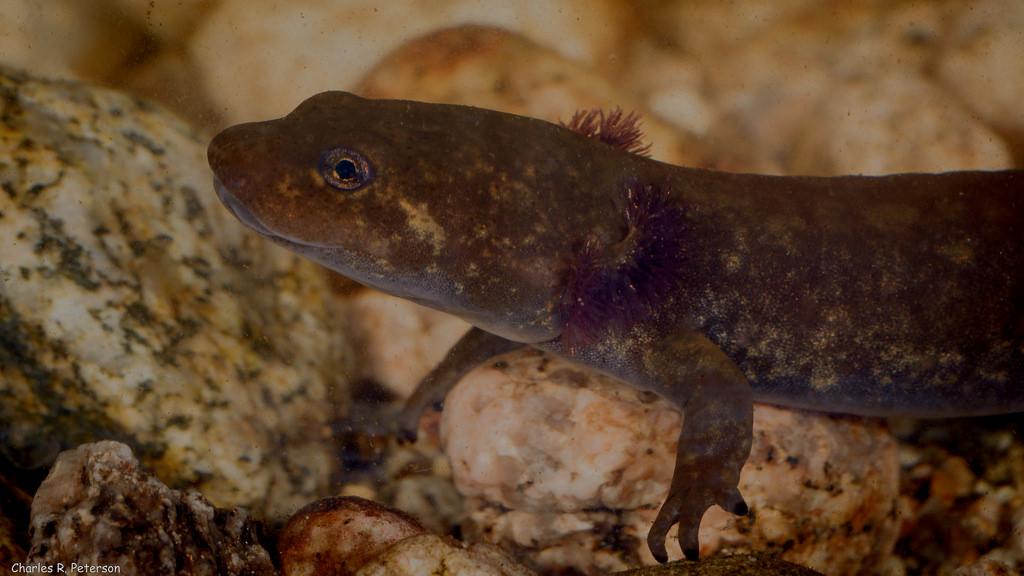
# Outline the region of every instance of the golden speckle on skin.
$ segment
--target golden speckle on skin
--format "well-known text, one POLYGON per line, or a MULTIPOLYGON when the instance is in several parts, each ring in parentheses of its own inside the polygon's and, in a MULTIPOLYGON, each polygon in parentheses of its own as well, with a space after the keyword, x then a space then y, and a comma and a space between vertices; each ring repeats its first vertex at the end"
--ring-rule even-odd
POLYGON ((328 186, 321 175, 318 169, 314 168, 310 168, 308 176, 310 182, 311 182, 318 187, 322 188, 328 186))
POLYGON ((275 194, 280 197, 289 198, 296 197, 298 194, 296 190, 292 185, 292 180, 290 177, 286 177, 278 181, 275 194))
POLYGON ((812 372, 810 380, 810 383, 813 388, 819 390, 825 390, 837 384, 837 378, 835 372, 829 369, 816 368, 812 372))
POLYGON ((962 265, 970 263, 974 257, 974 251, 970 245, 966 242, 956 242, 939 247, 938 252, 956 263, 962 265))
POLYGON ((434 255, 440 254, 446 239, 444 229, 430 216, 426 203, 414 205, 406 199, 400 198, 398 202, 399 207, 406 213, 408 226, 419 238, 432 244, 434 255))
POLYGON ((725 255, 724 260, 724 265, 726 270, 731 273, 737 272, 740 268, 742 264, 742 256, 736 253, 733 253, 725 255))

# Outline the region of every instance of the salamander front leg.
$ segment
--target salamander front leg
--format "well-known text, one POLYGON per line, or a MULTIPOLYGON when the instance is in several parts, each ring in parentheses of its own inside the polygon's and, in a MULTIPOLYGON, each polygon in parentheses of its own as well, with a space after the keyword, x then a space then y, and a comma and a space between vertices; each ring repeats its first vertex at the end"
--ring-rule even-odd
POLYGON ((683 408, 684 418, 670 490, 648 535, 648 545, 656 561, 666 562, 665 540, 672 525, 679 523, 679 544, 687 559, 696 560, 699 556, 698 528, 705 511, 714 503, 733 514, 744 515, 749 510, 738 489, 740 471, 749 455, 752 442, 752 394, 746 378, 730 359, 708 341, 700 338, 706 345, 695 346, 693 340, 676 349, 675 360, 687 368, 677 368, 676 380, 666 396, 683 408), (701 358, 693 358, 694 348, 703 349, 701 358))
POLYGON ((442 402, 449 391, 464 375, 477 366, 497 356, 527 346, 525 344, 504 339, 474 327, 467 332, 449 351, 444 360, 423 379, 411 395, 398 418, 398 439, 405 442, 415 442, 420 418, 426 409, 442 402))

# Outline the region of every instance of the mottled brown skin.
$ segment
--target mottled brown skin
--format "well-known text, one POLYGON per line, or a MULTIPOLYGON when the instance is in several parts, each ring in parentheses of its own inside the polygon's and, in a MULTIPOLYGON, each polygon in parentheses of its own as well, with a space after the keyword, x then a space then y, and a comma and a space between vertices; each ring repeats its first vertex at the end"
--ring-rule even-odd
POLYGON ((672 487, 647 540, 655 557, 664 561, 666 532, 678 520, 680 544, 689 558, 698 555, 697 528, 705 509, 714 503, 739 514, 747 510, 736 484, 751 445, 752 400, 810 409, 869 415, 959 416, 1024 411, 1024 172, 1015 171, 824 178, 730 174, 672 166, 629 153, 547 122, 468 107, 363 99, 340 91, 315 95, 284 119, 231 127, 213 140, 208 154, 222 201, 244 222, 271 239, 360 282, 459 316, 476 325, 414 393, 402 418, 402 431, 413 438, 421 410, 437 402, 473 366, 517 347, 530 345, 609 373, 638 388, 655 391, 686 411, 672 487), (673 289, 643 314, 601 326, 587 339, 566 341, 562 302, 569 272, 587 238, 607 253, 628 256, 625 188, 638 184, 657 186, 682 208, 683 264, 673 289), (360 152, 372 169, 353 192, 331 187, 319 166, 324 151, 340 146, 360 152))

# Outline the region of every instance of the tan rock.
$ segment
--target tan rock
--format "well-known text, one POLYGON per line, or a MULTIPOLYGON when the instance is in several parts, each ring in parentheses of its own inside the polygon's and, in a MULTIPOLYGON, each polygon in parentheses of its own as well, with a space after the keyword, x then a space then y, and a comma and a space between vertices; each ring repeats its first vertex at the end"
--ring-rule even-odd
POLYGON ((1024 139, 1024 112, 1021 108, 1021 96, 1024 92, 1024 34, 1020 33, 1024 25, 1024 3, 1014 0, 979 0, 965 3, 952 27, 949 41, 938 65, 939 78, 945 88, 958 97, 987 123, 1002 130, 1015 132, 1018 138, 1024 139))
POLYGON ((219 0, 177 0, 170 2, 140 2, 136 0, 108 0, 121 14, 123 19, 125 15, 151 35, 168 44, 177 44, 183 42, 192 32, 196 26, 209 11, 215 7, 219 0))
MULTIPOLYGON (((565 362, 530 351, 503 357, 503 362, 474 370, 448 395, 441 432, 457 486, 467 499, 472 535, 521 549, 544 571, 569 567, 589 573, 652 562, 644 538, 668 489, 680 421, 679 413, 666 403, 565 362)), ((785 548, 784 559, 835 573, 851 573, 882 561, 891 552, 898 524, 893 515, 899 482, 895 443, 877 422, 815 414, 758 405, 755 410, 754 447, 740 479, 740 489, 753 512, 740 519, 714 507, 705 516, 701 528, 702 556, 724 549, 785 548)), ((670 556, 681 557, 672 530, 669 535, 670 556)))
POLYGON ((1013 167, 1012 157, 1005 143, 941 90, 917 75, 893 73, 865 79, 835 82, 823 91, 826 95, 814 113, 815 122, 808 122, 796 137, 790 171, 802 174, 883 174, 899 172, 940 172, 953 170, 1002 169, 1013 167))
POLYGON ((141 38, 142 30, 118 15, 116 10, 101 0, 94 2, 80 2, 76 0, 50 0, 43 2, 20 0, 0 0, 0 65, 18 67, 41 77, 94 79, 106 77, 122 65, 126 55, 141 38))
POLYGON ((0 313, 6 358, 0 380, 0 434, 6 451, 28 467, 49 464, 60 449, 97 438, 123 438, 138 449, 141 460, 169 485, 197 487, 218 506, 247 505, 258 515, 287 513, 324 493, 336 465, 329 425, 347 405, 348 343, 331 319, 339 316, 325 279, 317 267, 275 247, 240 226, 215 197, 205 159, 205 145, 186 125, 156 106, 110 90, 0 73, 2 122, 0 132, 0 232, 0 313))
POLYGON ((647 112, 642 102, 622 86, 590 68, 568 59, 521 36, 495 28, 466 26, 438 32, 407 43, 381 60, 356 88, 358 92, 368 97, 409 99, 471 105, 553 121, 568 121, 576 110, 597 108, 612 109, 618 107, 641 114, 643 127, 654 158, 678 164, 703 165, 711 163, 713 158, 695 136, 686 135, 647 112))
POLYGON ((448 0, 425 3, 414 0, 402 0, 383 3, 370 0, 347 2, 313 0, 298 4, 266 0, 223 0, 207 15, 193 40, 192 50, 202 67, 202 77, 218 108, 225 111, 227 123, 282 116, 312 94, 329 89, 349 89, 385 54, 408 40, 441 28, 468 23, 490 24, 517 31, 551 47, 570 58, 601 64, 617 59, 622 38, 628 28, 629 9, 611 0, 573 0, 557 3, 525 3, 467 0, 448 0))
POLYGON ((421 306, 409 301, 372 290, 359 290, 348 297, 347 302, 352 312, 352 334, 360 351, 360 376, 378 382, 400 398, 408 397, 422 378, 441 361, 454 343, 469 329, 469 325, 456 317, 421 306))
POLYGON ((345 576, 354 574, 389 547, 406 538, 426 532, 417 520, 405 514, 371 501, 353 497, 338 497, 320 500, 306 506, 291 517, 279 535, 278 544, 282 573, 286 576, 345 576))
POLYGON ((773 2, 765 2, 758 0, 741 0, 729 2, 718 2, 714 0, 691 0, 684 2, 672 2, 663 7, 647 7, 653 13, 648 16, 656 27, 687 53, 705 56, 722 52, 746 41, 760 31, 790 20, 823 3, 818 0, 780 0, 773 2))
POLYGON ((511 559, 497 547, 486 544, 475 544, 467 546, 431 534, 409 537, 397 543, 357 572, 357 576, 418 576, 427 574, 439 576, 533 576, 533 572, 511 559))
POLYGON ((957 3, 902 3, 884 6, 872 1, 807 3, 796 0, 763 6, 752 2, 724 3, 704 2, 682 3, 675 13, 675 33, 691 58, 699 62, 706 76, 709 98, 719 110, 718 123, 709 129, 709 138, 742 156, 779 164, 784 172, 824 174, 913 170, 926 170, 1005 166, 1008 155, 1000 137, 966 111, 956 98, 930 85, 927 78, 944 39, 948 20, 958 15, 957 3), (715 22, 730 22, 727 33, 713 33, 715 22), (924 156, 916 158, 909 150, 926 149, 924 156))

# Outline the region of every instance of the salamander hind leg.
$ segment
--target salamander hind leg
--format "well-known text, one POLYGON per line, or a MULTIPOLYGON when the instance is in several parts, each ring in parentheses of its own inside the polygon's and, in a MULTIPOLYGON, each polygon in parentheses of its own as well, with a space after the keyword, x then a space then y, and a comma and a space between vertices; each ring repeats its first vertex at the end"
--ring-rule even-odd
POLYGON ((397 436, 401 442, 412 442, 416 440, 420 418, 427 409, 442 402, 449 391, 464 375, 477 366, 495 357, 527 345, 499 337, 475 327, 467 332, 449 351, 444 360, 421 381, 408 400, 398 418, 397 427, 397 436))
POLYGON ((729 358, 703 336, 691 335, 671 344, 667 353, 648 358, 644 365, 655 372, 651 376, 662 381, 662 395, 676 403, 685 412, 669 494, 648 535, 648 545, 654 557, 661 563, 667 560, 665 540, 672 525, 679 523, 679 545, 688 559, 695 560, 699 557, 698 531, 701 519, 708 508, 716 504, 733 514, 746 515, 748 508, 738 489, 740 471, 749 456, 752 440, 752 394, 746 378, 729 358))

